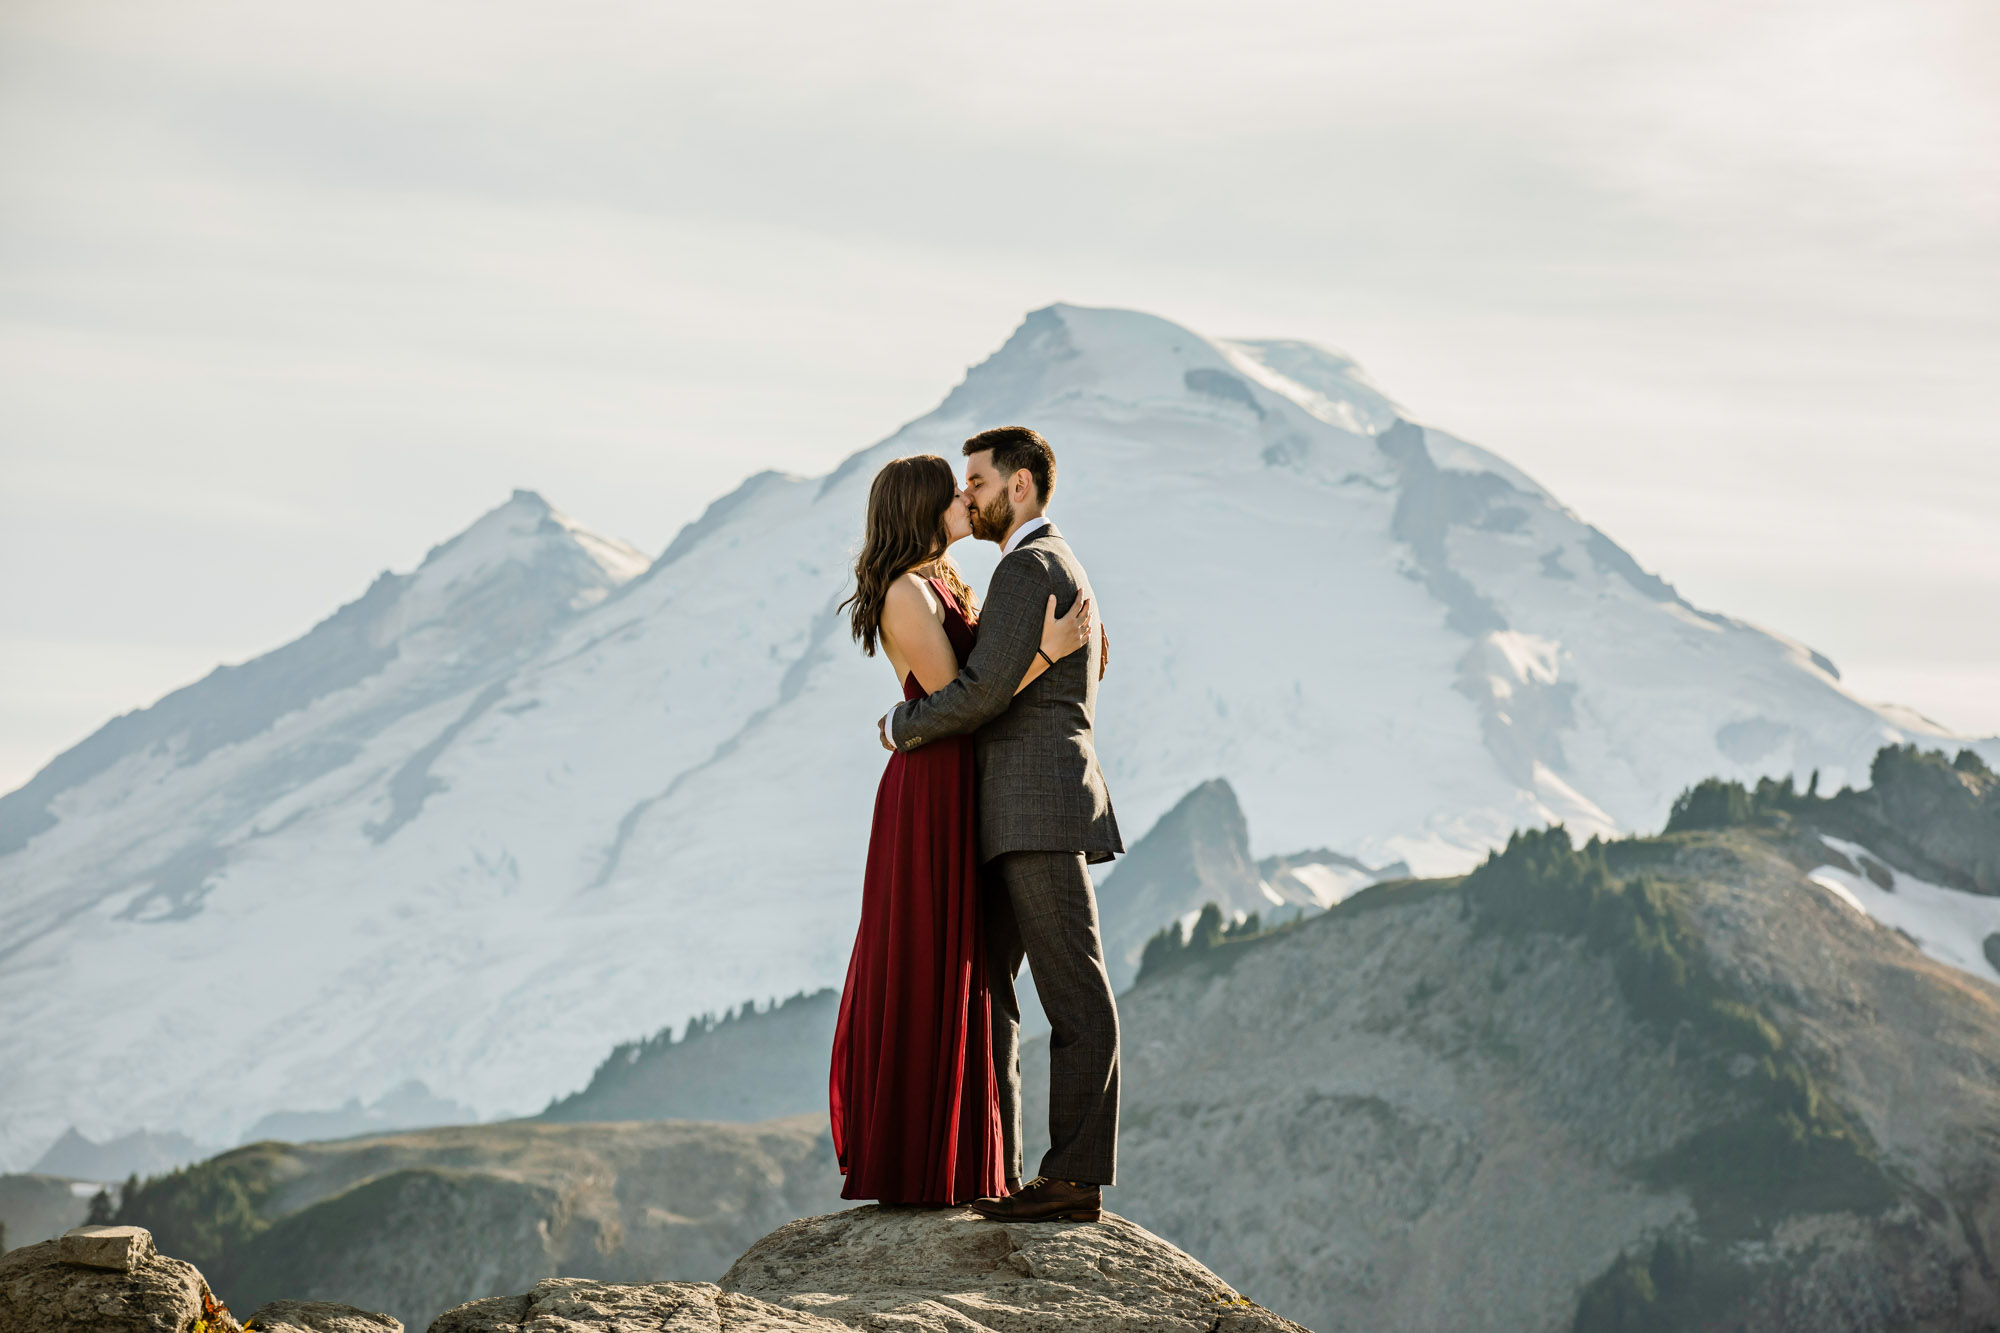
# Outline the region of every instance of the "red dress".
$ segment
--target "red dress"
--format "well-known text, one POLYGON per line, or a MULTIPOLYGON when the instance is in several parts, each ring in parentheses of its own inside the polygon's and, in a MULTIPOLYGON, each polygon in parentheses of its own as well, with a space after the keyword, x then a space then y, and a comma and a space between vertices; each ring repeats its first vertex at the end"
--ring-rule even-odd
MULTIPOLYGON (((959 735, 891 756, 879 785, 866 864, 860 921, 838 1014, 829 1084, 832 1138, 845 1180, 842 1197, 894 1203, 950 1204, 1003 1193, 1002 1145, 977 881, 974 750, 971 737, 959 735)), ((970 652, 975 630, 955 598, 940 581, 930 581, 945 607, 944 627, 961 665, 970 652)), ((905 682, 906 700, 925 696, 913 673, 905 682)))

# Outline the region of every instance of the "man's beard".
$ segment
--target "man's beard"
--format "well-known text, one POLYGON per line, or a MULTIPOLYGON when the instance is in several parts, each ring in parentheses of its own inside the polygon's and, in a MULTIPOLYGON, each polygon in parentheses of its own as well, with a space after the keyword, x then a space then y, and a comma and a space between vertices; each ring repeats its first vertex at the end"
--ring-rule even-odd
POLYGON ((1011 501, 1003 491, 986 505, 969 507, 968 513, 972 534, 976 539, 992 541, 997 543, 1003 541, 1012 523, 1013 515, 1011 501))

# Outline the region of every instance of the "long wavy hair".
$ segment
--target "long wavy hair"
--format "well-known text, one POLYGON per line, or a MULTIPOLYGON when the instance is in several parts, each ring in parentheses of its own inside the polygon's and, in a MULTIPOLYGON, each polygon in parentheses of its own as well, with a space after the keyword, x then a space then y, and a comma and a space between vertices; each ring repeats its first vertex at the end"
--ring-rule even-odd
POLYGON ((935 561, 939 577, 958 599, 969 618, 977 615, 973 594, 946 553, 950 541, 945 517, 958 489, 950 463, 935 454, 897 458, 884 465, 872 483, 868 501, 864 542, 855 562, 855 591, 838 609, 850 610, 851 633, 868 657, 876 654, 881 616, 888 590, 901 575, 935 561))

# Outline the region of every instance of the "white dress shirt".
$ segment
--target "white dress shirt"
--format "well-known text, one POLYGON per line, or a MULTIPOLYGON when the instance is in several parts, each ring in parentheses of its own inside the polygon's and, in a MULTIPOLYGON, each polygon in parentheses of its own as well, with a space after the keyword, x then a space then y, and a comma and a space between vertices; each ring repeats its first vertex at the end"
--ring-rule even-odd
POLYGON ((1049 525, 1049 520, 1044 516, 1038 516, 1023 523, 1010 535, 1002 546, 1002 557, 1010 554, 1029 536, 1039 529, 1049 525))
MULTIPOLYGON (((1038 516, 1021 523, 1002 545, 1002 557, 1009 555, 1026 539, 1041 528, 1049 526, 1049 520, 1044 516, 1038 516)), ((891 740, 895 740, 895 713, 903 704, 899 701, 883 720, 882 728, 891 740)))

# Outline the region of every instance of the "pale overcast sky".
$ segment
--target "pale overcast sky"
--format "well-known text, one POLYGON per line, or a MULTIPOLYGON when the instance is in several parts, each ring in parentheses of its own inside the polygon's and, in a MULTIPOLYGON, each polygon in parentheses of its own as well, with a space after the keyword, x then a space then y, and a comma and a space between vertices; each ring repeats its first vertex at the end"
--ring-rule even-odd
POLYGON ((1904 702, 1964 731, 2000 732, 2000 15, 1984 0, 1294 2, 712 4, 14 0, 0 12, 0 790, 119 712, 288 639, 522 486, 649 551, 749 471, 820 471, 930 408, 1032 308, 1056 301, 1140 307, 1214 335, 1307 338, 1349 351, 1414 415, 1508 456, 1700 604, 1770 626, 1832 655, 1861 694, 1904 702))

